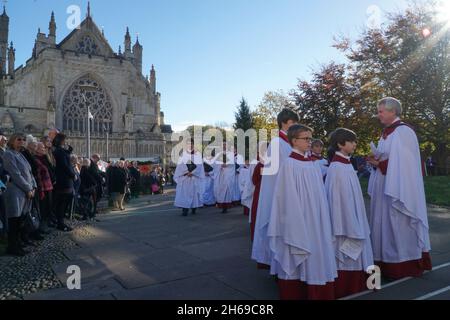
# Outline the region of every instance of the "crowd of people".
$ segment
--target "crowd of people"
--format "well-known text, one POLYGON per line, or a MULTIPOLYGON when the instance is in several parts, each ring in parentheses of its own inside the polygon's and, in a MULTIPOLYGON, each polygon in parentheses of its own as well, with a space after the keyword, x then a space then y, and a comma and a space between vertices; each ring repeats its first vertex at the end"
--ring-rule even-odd
POLYGON ((0 196, 0 214, 3 232, 7 234, 8 245, 7 254, 21 256, 28 254, 26 247, 36 246, 35 241, 41 241, 55 229, 65 232, 69 232, 73 229, 66 224, 66 216, 76 211, 81 214, 83 220, 95 219, 97 211, 97 204, 103 193, 103 175, 97 164, 100 160, 99 156, 95 155, 90 159, 78 157, 72 153, 73 149, 67 145, 65 135, 54 130, 39 140, 32 136, 19 133, 12 134, 8 139, 4 136, 0 136, 0 177, 3 187, 0 196), (87 202, 93 204, 88 208, 87 202))
POLYGON ((26 136, 20 133, 13 134, 8 138, 0 134, 0 237, 8 240, 7 255, 23 256, 29 253, 28 248, 35 246, 55 230, 71 233, 72 229, 66 222, 68 218, 77 218, 84 221, 100 222, 97 218, 99 201, 108 194, 114 211, 125 211, 125 203, 148 190, 154 194, 163 192, 164 184, 172 178, 169 173, 163 175, 163 170, 158 166, 148 175, 151 179, 149 187, 145 184, 147 175, 141 173, 138 163, 121 160, 108 163, 102 161, 100 155, 94 154, 89 159, 75 155, 71 146, 66 143, 66 136, 56 130, 51 130, 48 135, 38 139, 30 135, 26 136))
POLYGON ((198 208, 211 205, 220 208, 224 214, 236 204, 242 204, 245 214, 249 214, 251 238, 253 243, 252 258, 260 269, 266 269, 277 279, 281 300, 325 300, 337 299, 367 290, 369 275, 380 271, 382 276, 391 279, 420 276, 431 267, 429 230, 418 139, 413 129, 400 119, 403 105, 395 98, 385 98, 378 102, 378 116, 384 128, 378 146, 371 144, 372 152, 364 159, 370 173, 368 192, 371 198, 370 210, 366 213, 366 207, 357 172, 362 167, 353 157, 357 147, 357 134, 349 129, 339 128, 330 135, 327 157, 323 156, 325 143, 313 137, 314 131, 307 126, 299 124, 299 115, 291 109, 285 109, 278 115, 279 137, 274 138, 268 146, 262 143, 257 163, 245 161, 232 145, 224 143, 223 150, 212 157, 203 158, 201 153, 195 150, 193 141, 188 141, 175 171, 174 178, 177 184, 175 206, 182 209, 182 215, 196 214, 198 208))

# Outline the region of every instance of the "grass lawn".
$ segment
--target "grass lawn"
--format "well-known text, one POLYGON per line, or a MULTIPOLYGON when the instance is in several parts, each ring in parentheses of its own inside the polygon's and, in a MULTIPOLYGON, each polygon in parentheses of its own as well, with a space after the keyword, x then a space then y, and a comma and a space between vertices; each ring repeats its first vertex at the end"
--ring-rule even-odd
POLYGON ((425 193, 426 191, 427 202, 432 204, 450 207, 450 176, 443 176, 439 177, 425 177, 425 193))
MULTIPOLYGON (((427 203, 437 205, 450 207, 450 176, 444 176, 440 177, 425 177, 425 191, 426 195, 427 203)), ((361 179, 361 184, 364 195, 368 197, 367 193, 368 179, 361 179)))

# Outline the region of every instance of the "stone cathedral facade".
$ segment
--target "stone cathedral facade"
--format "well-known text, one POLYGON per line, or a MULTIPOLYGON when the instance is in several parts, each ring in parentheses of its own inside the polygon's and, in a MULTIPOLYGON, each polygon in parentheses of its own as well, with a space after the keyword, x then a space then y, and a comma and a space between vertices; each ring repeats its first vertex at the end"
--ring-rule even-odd
POLYGON ((89 5, 87 16, 83 22, 60 42, 56 42, 57 26, 54 14, 51 15, 48 35, 38 30, 31 58, 22 66, 15 68, 15 49, 9 39, 9 20, 5 8, 0 18, 0 130, 7 134, 17 131, 41 137, 48 129, 57 128, 67 134, 76 154, 86 155, 87 151, 86 137, 87 133, 88 104, 93 118, 90 122, 91 134, 91 152, 100 154, 105 158, 107 151, 107 132, 109 138, 108 149, 110 158, 155 158, 160 157, 163 163, 167 153, 165 149, 166 139, 172 128, 164 123, 164 115, 160 109, 161 95, 156 90, 156 73, 153 65, 149 76, 145 77, 142 72, 143 47, 137 38, 133 46, 128 27, 125 36, 123 51, 120 47, 117 53, 113 50, 106 39, 103 31, 99 30, 92 17, 89 5))

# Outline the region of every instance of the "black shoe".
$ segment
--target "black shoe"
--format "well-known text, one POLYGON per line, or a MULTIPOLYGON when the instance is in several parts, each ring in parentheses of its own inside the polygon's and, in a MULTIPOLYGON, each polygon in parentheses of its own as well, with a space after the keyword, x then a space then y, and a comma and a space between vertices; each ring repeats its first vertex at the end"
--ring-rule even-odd
POLYGON ((58 228, 57 229, 64 232, 70 232, 74 230, 70 227, 66 225, 61 225, 63 226, 58 226, 58 228))
POLYGON ((228 213, 228 209, 223 209, 222 212, 222 214, 227 214, 228 213))
POLYGON ((192 214, 195 215, 196 215, 196 209, 192 209, 192 214))
POLYGON ((185 217, 188 216, 189 210, 187 209, 183 209, 183 214, 181 215, 185 217))

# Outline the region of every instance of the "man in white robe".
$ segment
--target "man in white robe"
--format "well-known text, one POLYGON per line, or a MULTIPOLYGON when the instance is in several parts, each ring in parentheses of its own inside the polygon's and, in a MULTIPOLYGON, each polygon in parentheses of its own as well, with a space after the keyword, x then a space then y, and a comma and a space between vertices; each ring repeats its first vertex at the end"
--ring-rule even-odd
POLYGON ((312 129, 299 125, 294 125, 289 130, 288 137, 293 146, 293 150, 288 159, 283 162, 276 183, 267 234, 269 239, 270 248, 274 253, 271 266, 271 275, 278 275, 278 282, 281 300, 335 300, 334 282, 337 277, 335 254, 330 214, 320 167, 308 157, 312 138, 312 129))
POLYGON ((202 195, 203 188, 204 170, 201 153, 194 151, 193 141, 187 143, 186 149, 183 152, 183 154, 179 160, 174 175, 174 179, 177 184, 175 202, 175 207, 183 208, 183 216, 187 216, 189 212, 189 209, 192 209, 192 214, 196 214, 196 209, 202 207, 203 207, 203 193, 202 195))
POLYGON ((233 199, 235 184, 235 174, 236 170, 234 160, 234 153, 228 150, 226 142, 225 144, 224 142, 223 151, 218 154, 215 158, 214 163, 214 193, 218 207, 222 209, 222 213, 226 214, 229 209, 233 207, 233 199))
POLYGON ((336 299, 348 296, 367 290, 368 268, 374 265, 369 226, 365 206, 365 202, 358 177, 350 160, 351 156, 355 152, 357 144, 357 137, 355 133, 347 129, 339 128, 331 136, 331 147, 336 151, 328 170, 325 185, 331 216, 334 237, 336 238, 335 247, 338 278, 335 282, 335 289, 336 299))
POLYGON ((396 98, 386 98, 379 101, 378 106, 378 116, 385 129, 377 147, 372 144, 373 152, 368 161, 377 169, 371 176, 369 183, 369 194, 371 198, 371 209, 369 218, 375 262, 381 269, 383 276, 392 279, 398 279, 411 276, 418 277, 431 268, 429 228, 419 146, 416 134, 407 124, 401 121, 402 105, 396 98))
POLYGON ((270 248, 267 232, 272 205, 273 195, 275 191, 275 183, 278 176, 279 170, 270 170, 277 166, 281 166, 283 161, 287 159, 292 152, 292 148, 287 137, 287 132, 291 126, 299 122, 299 117, 297 113, 289 109, 284 109, 278 116, 278 123, 280 131, 279 136, 272 140, 267 151, 267 160, 264 167, 256 215, 255 230, 252 252, 252 259, 256 261, 259 269, 269 269, 273 255, 270 248))

